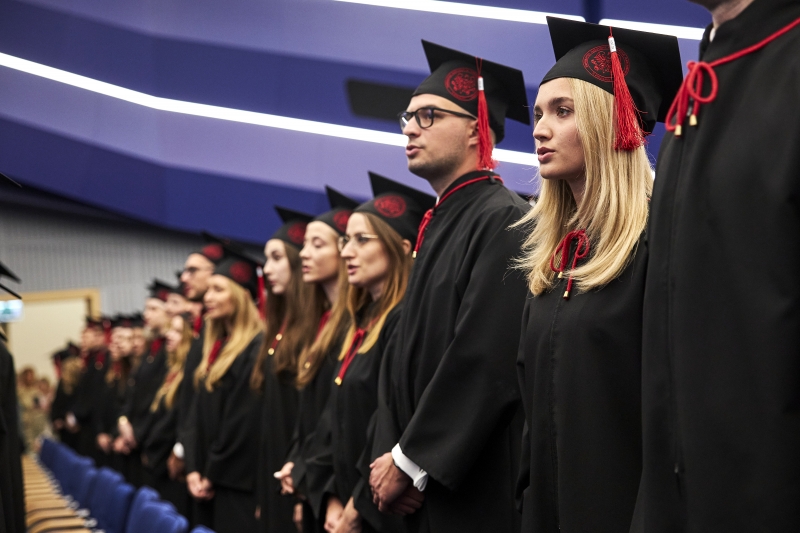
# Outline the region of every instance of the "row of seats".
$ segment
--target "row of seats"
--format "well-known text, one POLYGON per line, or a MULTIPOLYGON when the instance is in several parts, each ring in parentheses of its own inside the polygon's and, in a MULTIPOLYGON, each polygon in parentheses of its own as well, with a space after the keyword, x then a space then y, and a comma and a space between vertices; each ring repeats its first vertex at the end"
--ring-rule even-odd
MULTIPOLYGON (((51 440, 44 440, 38 459, 26 456, 23 460, 26 502, 26 520, 29 533, 40 533, 62 531, 77 533, 102 531, 106 533, 187 533, 189 528, 188 521, 176 511, 173 505, 160 499, 157 493, 149 487, 143 487, 137 491, 115 471, 105 467, 97 469, 91 459, 76 454, 71 448, 51 440)), ((201 526, 194 529, 191 533, 214 533, 201 526)))

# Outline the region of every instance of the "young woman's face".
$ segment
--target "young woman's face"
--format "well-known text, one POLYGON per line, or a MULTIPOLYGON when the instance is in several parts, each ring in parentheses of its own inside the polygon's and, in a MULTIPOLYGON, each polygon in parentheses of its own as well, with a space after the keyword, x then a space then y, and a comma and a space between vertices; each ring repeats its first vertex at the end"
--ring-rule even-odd
POLYGON ((272 239, 266 242, 265 250, 266 262, 263 270, 273 294, 280 295, 285 293, 291 281, 292 274, 291 267, 286 251, 286 245, 281 239, 272 239))
POLYGON ((302 264, 303 281, 307 283, 324 283, 336 280, 338 275, 340 257, 337 245, 338 235, 328 224, 318 221, 314 221, 308 224, 305 234, 304 245, 300 253, 302 264))
POLYGON ((138 327, 132 328, 132 333, 133 355, 139 355, 143 354, 146 348, 147 339, 145 335, 144 328, 138 327))
POLYGON ((390 260, 380 239, 364 237, 368 235, 375 235, 368 224, 365 216, 359 213, 354 213, 349 220, 346 234, 349 240, 340 254, 346 263, 349 283, 353 286, 366 289, 374 294, 381 292, 382 287, 385 282, 390 270, 390 260))
POLYGON ((170 323, 170 327, 166 334, 166 347, 169 352, 174 352, 178 347, 182 339, 183 333, 184 321, 182 316, 178 315, 173 317, 170 323))
POLYGON ((117 327, 112 330, 111 341, 109 348, 109 352, 112 360, 117 361, 126 356, 130 355, 133 350, 133 332, 131 328, 123 327, 117 327))
POLYGON ((216 274, 209 277, 209 285, 204 297, 204 301, 206 308, 206 317, 217 320, 229 318, 233 315, 235 308, 231 290, 231 283, 229 279, 222 275, 216 274))
POLYGON ((166 311, 169 317, 173 317, 182 313, 186 311, 187 307, 186 305, 187 301, 183 296, 175 293, 170 293, 167 298, 166 305, 166 311))
POLYGON ((573 180, 582 178, 585 172, 585 160, 575 118, 575 109, 569 79, 559 78, 547 82, 540 86, 534 108, 534 129, 533 133, 539 161, 539 171, 542 178, 573 180))
POLYGON ((155 298, 148 298, 143 313, 145 324, 152 330, 159 333, 164 331, 168 324, 169 317, 166 310, 166 304, 162 300, 155 298))

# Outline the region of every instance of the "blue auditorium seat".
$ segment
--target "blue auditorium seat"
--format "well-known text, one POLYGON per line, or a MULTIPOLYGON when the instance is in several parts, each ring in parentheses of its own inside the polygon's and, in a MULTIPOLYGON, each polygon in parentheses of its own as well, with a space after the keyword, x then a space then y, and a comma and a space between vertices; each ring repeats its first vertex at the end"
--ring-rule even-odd
POLYGON ((214 531, 204 526, 200 525, 194 528, 191 532, 192 533, 215 533, 214 531))
POLYGON ((157 529, 159 533, 187 533, 189 528, 188 520, 177 512, 174 508, 173 508, 168 511, 164 512, 158 523, 157 529))
POLYGON ((140 529, 135 529, 142 515, 144 509, 150 503, 159 501, 159 495, 154 489, 144 486, 139 489, 134 496, 128 515, 125 530, 126 533, 133 533, 136 531, 147 531, 140 529))
POLYGON ((126 533, 186 533, 188 529, 188 523, 185 518, 179 515, 172 504, 162 501, 149 501, 143 503, 139 512, 131 513, 126 533))
POLYGON ((103 467, 98 472, 96 484, 89 505, 92 512, 92 517, 97 520, 97 527, 107 533, 124 533, 129 511, 131 507, 135 490, 133 486, 125 483, 123 477, 116 471, 103 467))
MULTIPOLYGON (((90 509, 90 501, 95 488, 98 472, 94 467, 88 465, 88 468, 83 468, 76 470, 74 474, 75 480, 75 485, 74 490, 71 495, 79 508, 90 509)), ((79 468, 84 465, 78 464, 79 468)))

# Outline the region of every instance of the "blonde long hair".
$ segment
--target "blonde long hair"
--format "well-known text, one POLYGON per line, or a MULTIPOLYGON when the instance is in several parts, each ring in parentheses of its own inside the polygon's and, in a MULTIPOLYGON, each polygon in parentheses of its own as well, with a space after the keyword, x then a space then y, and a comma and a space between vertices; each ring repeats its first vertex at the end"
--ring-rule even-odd
MULTIPOLYGON (((338 297, 331 307, 329 319, 311 344, 300 355, 298 359, 298 367, 296 384, 298 389, 302 389, 312 381, 323 364, 326 357, 337 343, 341 342, 343 335, 350 325, 351 321, 347 306, 350 285, 349 285, 346 267, 344 261, 340 259, 338 273, 338 297)), ((316 292, 323 297, 322 288, 318 284, 316 292)))
MULTIPOLYGON (((404 297, 413 260, 410 253, 406 253, 401 236, 385 222, 378 217, 369 213, 359 213, 365 217, 369 228, 376 234, 388 257, 390 268, 383 292, 375 307, 368 316, 361 318, 364 323, 369 324, 374 321, 357 353, 362 354, 370 350, 377 341, 388 314, 404 297)), ((370 292, 365 288, 351 286, 346 299, 348 312, 351 322, 346 334, 339 357, 340 360, 344 359, 349 349, 356 332, 358 312, 371 302, 370 292)))
POLYGON ((190 349, 194 334, 191 315, 186 314, 178 315, 182 321, 182 335, 180 343, 174 351, 168 352, 167 357, 167 373, 161 386, 155 396, 150 408, 152 412, 156 412, 162 397, 167 409, 171 409, 174 405, 175 397, 181 384, 184 374, 184 368, 187 355, 190 349))
POLYGON ((233 325, 230 332, 226 330, 226 319, 209 319, 206 325, 203 350, 203 358, 195 373, 194 379, 195 387, 199 387, 200 381, 205 381, 206 390, 211 393, 215 384, 223 377, 239 355, 243 352, 254 338, 265 329, 257 309, 249 293, 243 287, 226 277, 235 311, 230 318, 233 325), (212 367, 208 369, 209 357, 215 341, 229 337, 212 367))
POLYGON ((552 288, 556 281, 556 274, 550 269, 550 260, 557 246, 569 231, 580 228, 585 230, 591 242, 591 254, 585 263, 570 272, 580 292, 602 287, 620 275, 629 262, 635 247, 648 222, 648 200, 653 187, 652 171, 644 146, 632 151, 614 151, 614 96, 585 81, 569 78, 575 109, 575 119, 584 154, 586 182, 582 202, 577 207, 568 183, 563 180, 543 180, 538 203, 514 226, 528 228, 529 234, 523 245, 523 254, 515 265, 526 272, 531 293, 538 295, 552 288))

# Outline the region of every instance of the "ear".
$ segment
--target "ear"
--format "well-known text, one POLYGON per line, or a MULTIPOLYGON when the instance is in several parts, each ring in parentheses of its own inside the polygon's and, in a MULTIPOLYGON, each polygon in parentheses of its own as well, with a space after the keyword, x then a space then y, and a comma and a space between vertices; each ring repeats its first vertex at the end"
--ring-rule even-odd
POLYGON ((406 254, 407 255, 411 253, 412 247, 411 242, 407 239, 403 239, 402 243, 405 255, 406 254))

